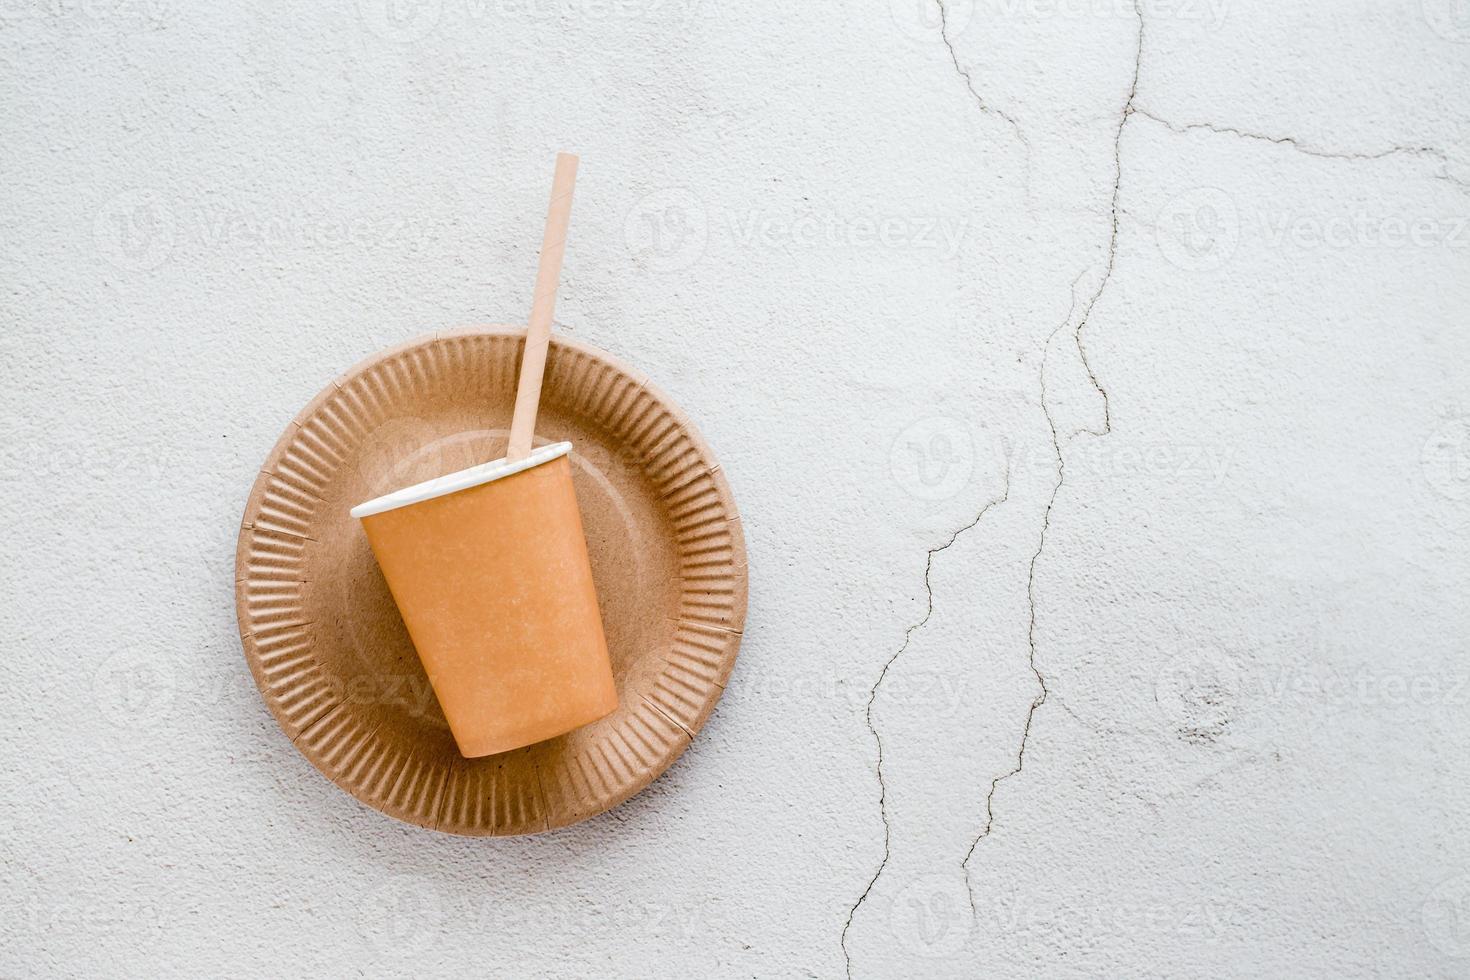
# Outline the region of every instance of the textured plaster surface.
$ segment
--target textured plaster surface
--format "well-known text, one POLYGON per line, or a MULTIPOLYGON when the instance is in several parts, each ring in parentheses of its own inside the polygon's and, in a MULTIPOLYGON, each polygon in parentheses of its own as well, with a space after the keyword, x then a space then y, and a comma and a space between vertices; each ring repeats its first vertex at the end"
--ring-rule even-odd
POLYGON ((957 976, 1465 976, 1470 970, 1470 65, 1470 17, 1453 0, 1014 0, 743 5, 696 0, 574 0, 185 4, 161 0, 3 0, 0 10, 0 427, 4 433, 0 720, 0 975, 957 976), (650 789, 613 813, 550 836, 500 841, 449 838, 394 823, 331 787, 279 733, 243 667, 230 592, 236 525, 255 472, 288 419, 334 375, 374 350, 449 324, 519 319, 528 305, 552 156, 561 147, 583 155, 559 328, 631 361, 690 412, 723 462, 745 519, 752 573, 749 627, 727 696, 688 753, 650 789))

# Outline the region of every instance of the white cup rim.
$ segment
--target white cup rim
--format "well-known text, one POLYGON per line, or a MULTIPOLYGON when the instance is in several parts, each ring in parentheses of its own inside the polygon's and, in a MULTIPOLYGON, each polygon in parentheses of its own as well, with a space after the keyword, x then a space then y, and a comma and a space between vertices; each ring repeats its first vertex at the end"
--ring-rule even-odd
POLYGON ((408 506, 494 481, 518 473, 568 454, 572 448, 572 443, 564 441, 539 447, 522 459, 511 462, 504 457, 438 477, 377 497, 351 508, 349 516, 359 519, 408 506))

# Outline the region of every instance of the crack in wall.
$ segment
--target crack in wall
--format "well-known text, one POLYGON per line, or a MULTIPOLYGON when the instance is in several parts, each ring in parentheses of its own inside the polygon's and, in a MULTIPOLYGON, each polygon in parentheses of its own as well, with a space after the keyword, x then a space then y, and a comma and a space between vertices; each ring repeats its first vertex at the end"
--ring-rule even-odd
MULTIPOLYGON (((1084 337, 1094 310, 1111 281, 1117 262, 1122 171, 1121 144, 1130 117, 1140 114, 1176 133, 1203 131, 1284 146, 1308 156, 1327 159, 1371 161, 1401 155, 1432 158, 1440 163, 1441 172, 1433 176, 1467 190, 1470 182, 1448 173, 1452 159, 1447 152, 1434 146, 1397 144, 1372 153, 1321 149, 1293 136, 1275 136, 1207 122, 1178 124, 1136 105, 1146 27, 1142 0, 1133 0, 1137 31, 1132 75, 1113 138, 1114 177, 1109 206, 1111 223, 1105 268, 1096 288, 1090 294, 1073 331, 1073 340, 1088 379, 1103 401, 1102 429, 1084 427, 1069 434, 1068 441, 1083 433, 1101 437, 1112 432, 1110 397, 1094 371, 1084 337)), ((1041 408, 1049 428, 1057 473, 1044 513, 1036 548, 1030 559, 1027 581, 1028 625, 1028 664, 1040 690, 1027 709, 1013 768, 993 778, 985 798, 985 820, 961 863, 973 916, 977 912, 969 867, 980 842, 991 834, 995 823, 994 800, 1000 784, 1022 772, 1036 712, 1047 701, 1051 691, 1037 664, 1036 619, 1036 569, 1046 546, 1053 510, 1065 484, 1066 454, 1048 400, 1046 371, 1052 343, 1076 313, 1076 287, 1085 271, 1072 282, 1072 300, 1065 318, 1051 331, 1043 347, 1039 376, 1041 408)), ((872 705, 889 670, 909 646, 913 634, 928 622, 933 612, 933 595, 930 580, 934 555, 953 545, 960 535, 976 526, 990 509, 1009 498, 1010 470, 1008 459, 1003 496, 988 502, 970 523, 955 531, 944 545, 928 551, 924 580, 929 603, 923 618, 906 630, 901 646, 884 665, 870 692, 865 718, 878 750, 876 772, 880 788, 880 813, 884 826, 884 852, 878 868, 848 913, 841 937, 847 977, 851 980, 853 965, 846 941, 856 913, 869 896, 891 858, 891 829, 886 808, 887 790, 883 775, 883 741, 872 721, 872 705)), ((945 0, 935 0, 940 10, 940 34, 954 68, 981 113, 997 116, 1009 124, 1025 149, 1029 173, 1031 146, 1016 117, 986 102, 974 84, 972 73, 961 66, 949 30, 945 0)))
MULTIPOLYGON (((970 863, 980 842, 990 835, 994 826, 994 798, 1001 783, 1022 772, 1036 712, 1047 701, 1050 691, 1037 665, 1035 573, 1038 562, 1045 549, 1053 509, 1065 483, 1066 461, 1057 427, 1048 402, 1046 370, 1052 343, 1057 334, 1070 322, 1076 306, 1075 289, 1081 278, 1081 273, 1072 283, 1073 298, 1066 317, 1051 333, 1044 344, 1039 375, 1040 403, 1050 431, 1056 466, 1056 479, 1044 513, 1037 547, 1029 563, 1027 589, 1028 615, 1028 663, 1040 689, 1027 710, 1013 768, 993 778, 985 800, 986 820, 961 863, 973 915, 977 912, 970 877, 970 863)), ((1110 403, 1106 389, 1099 383, 1086 351, 1083 332, 1097 303, 1111 280, 1116 264, 1119 228, 1118 205, 1122 177, 1121 148, 1123 133, 1133 113, 1141 67, 1145 27, 1141 0, 1133 0, 1138 26, 1132 75, 1113 142, 1114 178, 1110 203, 1111 221, 1107 262, 1098 286, 1091 294, 1073 332, 1074 343, 1090 382, 1103 399, 1104 423, 1101 431, 1085 428, 1081 430, 1100 437, 1111 432, 1110 403)))
POLYGON ((1081 272, 1072 284, 1072 299, 1065 317, 1053 330, 1043 345, 1039 377, 1041 407, 1049 429, 1056 466, 1056 477, 1044 514, 1037 547, 1030 560, 1027 585, 1028 621, 1028 664, 1040 689, 1027 710, 1014 767, 1008 771, 993 778, 985 799, 986 821, 972 842, 961 864, 973 916, 977 914, 969 870, 970 862, 981 840, 989 836, 994 824, 993 800, 1000 783, 1022 771, 1033 720, 1037 709, 1046 703, 1049 693, 1045 678, 1037 666, 1035 629, 1036 625, 1035 580, 1036 566, 1044 550, 1052 511, 1065 480, 1065 461, 1057 428, 1047 400, 1046 370, 1052 343, 1058 333, 1069 324, 1076 309, 1075 289, 1082 276, 1081 272))
POLYGON ((845 960, 847 977, 851 980, 852 963, 847 944, 847 937, 857 910, 861 907, 881 876, 891 856, 891 827, 886 809, 887 789, 883 774, 883 741, 873 721, 872 712, 879 691, 889 671, 908 648, 914 634, 931 619, 934 609, 934 600, 931 579, 934 557, 954 545, 961 536, 978 525, 990 510, 1008 500, 1010 489, 1010 459, 1007 453, 1001 495, 986 502, 971 521, 952 532, 945 544, 928 550, 923 580, 927 599, 926 610, 922 618, 907 628, 900 646, 885 662, 871 688, 865 711, 865 721, 877 747, 876 773, 880 789, 880 814, 884 829, 884 852, 878 867, 864 890, 849 910, 840 940, 845 960))
POLYGON ((1073 437, 1086 431, 1090 435, 1101 436, 1111 432, 1111 411, 1108 393, 1096 376, 1086 349, 1084 333, 1095 307, 1111 280, 1116 264, 1119 229, 1119 211, 1118 204, 1122 176, 1121 147, 1123 134, 1129 120, 1136 110, 1134 105, 1137 93, 1144 39, 1144 18, 1140 0, 1134 0, 1134 9, 1138 24, 1133 71, 1130 86, 1122 109, 1113 144, 1114 176, 1110 202, 1111 227, 1107 252, 1107 260, 1103 275, 1084 308, 1074 332, 1074 338, 1080 359, 1092 386, 1101 396, 1103 403, 1103 425, 1101 431, 1086 427, 1073 433, 1073 437))
POLYGON ((960 76, 973 100, 982 113, 994 115, 1008 123, 1025 149, 1029 167, 1030 144, 1017 119, 1011 114, 988 103, 979 92, 974 83, 971 72, 960 65, 953 43, 949 35, 948 14, 944 0, 936 0, 940 13, 940 34, 956 73, 960 76))
POLYGON ((1433 177, 1470 189, 1470 182, 1451 175, 1447 169, 1453 161, 1446 151, 1435 146, 1396 144, 1377 151, 1368 152, 1326 149, 1312 145, 1294 136, 1277 136, 1249 131, 1238 127, 1216 124, 1211 122, 1177 123, 1148 110, 1135 107, 1134 112, 1155 122, 1178 134, 1202 131, 1284 146, 1302 154, 1316 158, 1355 161, 1375 161, 1398 155, 1432 158, 1440 163, 1441 171, 1433 177))

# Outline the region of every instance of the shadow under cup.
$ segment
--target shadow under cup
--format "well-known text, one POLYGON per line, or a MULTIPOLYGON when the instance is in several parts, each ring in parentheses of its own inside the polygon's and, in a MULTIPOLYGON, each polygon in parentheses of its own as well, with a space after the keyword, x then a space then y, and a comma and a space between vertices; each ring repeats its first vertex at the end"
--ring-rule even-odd
POLYGON ((520 461, 497 460, 390 493, 351 509, 360 522, 463 756, 473 758, 507 751, 554 737, 605 716, 617 708, 617 697, 568 458, 570 442, 542 446, 520 461))

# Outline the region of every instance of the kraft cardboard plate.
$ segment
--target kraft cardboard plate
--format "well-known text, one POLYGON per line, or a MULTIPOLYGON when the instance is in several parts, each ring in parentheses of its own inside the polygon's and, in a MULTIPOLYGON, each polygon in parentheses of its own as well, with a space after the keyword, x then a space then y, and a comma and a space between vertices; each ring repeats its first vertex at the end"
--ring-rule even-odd
POLYGON ((680 411, 642 378, 606 354, 576 342, 552 339, 536 442, 572 441, 574 477, 621 703, 614 715, 567 735, 508 753, 471 760, 461 757, 358 523, 348 508, 384 492, 504 455, 524 329, 484 326, 421 338, 367 359, 322 392, 292 421, 270 455, 249 497, 236 552, 236 607, 246 659, 266 703, 297 748, 332 781, 368 805, 416 825, 463 835, 516 835, 566 826, 614 807, 647 786, 681 754, 714 708, 736 658, 745 614, 747 578, 743 535, 731 494, 712 454, 680 411))

